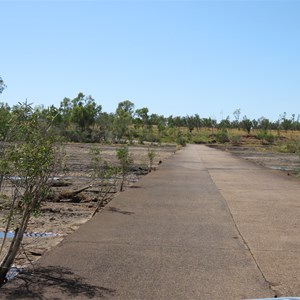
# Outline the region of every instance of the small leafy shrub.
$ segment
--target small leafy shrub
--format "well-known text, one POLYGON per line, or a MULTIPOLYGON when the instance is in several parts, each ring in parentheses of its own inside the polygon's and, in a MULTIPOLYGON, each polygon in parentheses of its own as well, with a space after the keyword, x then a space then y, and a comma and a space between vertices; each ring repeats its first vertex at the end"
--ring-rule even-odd
POLYGON ((237 135, 233 135, 235 136, 232 136, 230 140, 233 145, 240 145, 241 141, 241 136, 237 135))
POLYGON ((119 147, 116 151, 116 154, 120 164, 122 178, 120 187, 120 191, 123 191, 124 181, 125 183, 126 176, 133 162, 133 157, 131 153, 129 153, 129 151, 128 146, 124 146, 120 148, 119 147))
POLYGON ((269 145, 273 145, 275 140, 275 136, 271 133, 269 133, 266 131, 262 131, 257 134, 257 138, 261 140, 262 142, 262 144, 269 145))
POLYGON ((295 153, 299 155, 300 157, 300 142, 296 141, 294 141, 290 142, 284 143, 279 146, 279 152, 288 153, 295 153))
POLYGON ((151 172, 155 156, 156 156, 156 153, 154 149, 150 149, 149 147, 147 154, 149 161, 149 172, 151 172))
POLYGON ((225 129, 220 130, 222 131, 217 132, 216 136, 215 134, 216 140, 219 143, 224 143, 229 142, 229 140, 228 131, 225 129))
POLYGON ((199 133, 198 133, 192 137, 192 142, 196 144, 207 144, 209 140, 209 138, 207 134, 199 133))
POLYGON ((296 142, 291 142, 286 144, 287 152, 290 153, 295 153, 300 154, 300 142, 298 142, 294 141, 296 142))
POLYGON ((97 213, 104 203, 108 203, 113 197, 113 192, 115 192, 118 184, 118 168, 114 166, 111 162, 106 160, 102 157, 101 150, 95 147, 92 147, 90 152, 91 158, 91 163, 92 177, 98 188, 97 204, 93 216, 97 213))
POLYGON ((176 140, 176 143, 181 146, 184 147, 186 146, 186 139, 181 135, 179 135, 176 140))
POLYGON ((20 249, 23 237, 31 217, 36 216, 40 213, 40 206, 44 199, 48 196, 55 176, 62 167, 64 155, 64 152, 59 141, 53 134, 52 129, 53 119, 45 117, 37 111, 34 111, 30 105, 26 101, 24 104, 20 104, 14 108, 13 115, 8 125, 9 129, 7 133, 5 142, 1 144, 0 151, 0 192, 1 202, 5 202, 10 208, 4 212, 4 217, 0 219, 0 227, 5 228, 5 233, 0 246, 0 286, 5 282, 7 273, 13 263, 20 249), (14 231, 14 238, 8 241, 7 237, 8 231, 14 231), (8 250, 4 247, 8 243, 8 250))

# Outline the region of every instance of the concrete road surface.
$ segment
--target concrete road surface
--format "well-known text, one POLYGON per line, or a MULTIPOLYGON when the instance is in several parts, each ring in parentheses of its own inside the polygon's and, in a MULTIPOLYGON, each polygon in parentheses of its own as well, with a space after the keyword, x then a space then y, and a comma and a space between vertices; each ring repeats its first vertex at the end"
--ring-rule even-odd
POLYGON ((69 236, 60 244, 41 258, 34 273, 30 272, 23 274, 0 289, 0 299, 189 299, 248 299, 300 295, 300 201, 299 196, 300 182, 295 179, 261 167, 223 152, 199 145, 189 145, 164 162, 158 170, 141 179, 135 186, 124 192, 110 203, 104 210, 69 236))

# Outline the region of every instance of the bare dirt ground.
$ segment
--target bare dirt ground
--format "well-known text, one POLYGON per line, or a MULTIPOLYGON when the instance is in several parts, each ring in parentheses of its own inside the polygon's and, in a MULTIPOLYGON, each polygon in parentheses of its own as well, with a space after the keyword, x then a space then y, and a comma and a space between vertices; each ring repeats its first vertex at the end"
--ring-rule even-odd
MULTIPOLYGON (((233 145, 225 144, 221 145, 219 144, 209 145, 214 148, 215 148, 232 153, 232 154, 267 168, 278 171, 289 176, 299 176, 300 172, 300 156, 296 153, 286 153, 278 151, 279 147, 275 145, 270 145, 264 144, 254 135, 243 135, 238 145, 233 145)), ((289 141, 285 137, 281 137, 280 140, 283 144, 289 141)))
POLYGON ((266 168, 279 171, 284 173, 289 176, 299 176, 300 172, 300 158, 298 154, 294 153, 281 153, 273 150, 272 147, 252 146, 242 145, 244 146, 214 146, 214 148, 229 152, 232 154, 244 159, 251 161, 257 164, 266 168))
POLYGON ((264 167, 274 170, 278 170, 290 175, 298 176, 300 171, 300 159, 298 155, 294 153, 280 153, 272 151, 272 149, 261 148, 245 147, 230 147, 226 149, 233 154, 247 160, 252 161, 264 167))
MULTIPOLYGON (((72 143, 66 145, 66 172, 58 175, 52 188, 54 196, 62 194, 67 195, 82 188, 88 188, 73 197, 65 197, 58 201, 48 200, 43 203, 39 217, 32 217, 29 223, 27 232, 32 233, 52 233, 56 236, 42 237, 37 236, 29 237, 24 237, 21 251, 16 261, 16 266, 21 267, 27 266, 35 261, 47 251, 62 241, 66 235, 71 233, 92 217, 96 207, 97 192, 100 192, 92 178, 91 155, 91 149, 96 147, 101 150, 101 157, 105 160, 117 164, 116 151, 120 146, 115 146, 95 144, 72 143)), ((148 153, 149 146, 130 146, 129 151, 132 155, 134 161, 125 180, 124 191, 141 178, 148 173, 149 162, 148 153)), ((162 162, 176 152, 176 145, 151 146, 155 153, 153 164, 153 170, 154 172, 162 162)), ((118 196, 118 186, 112 192, 112 197, 118 196)))

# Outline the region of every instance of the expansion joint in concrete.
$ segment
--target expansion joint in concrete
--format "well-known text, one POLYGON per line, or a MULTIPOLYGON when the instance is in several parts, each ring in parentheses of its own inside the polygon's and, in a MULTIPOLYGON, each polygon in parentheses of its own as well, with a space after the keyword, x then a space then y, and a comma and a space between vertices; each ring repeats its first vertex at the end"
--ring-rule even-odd
MULTIPOLYGON (((252 252, 250 247, 239 228, 237 223, 236 222, 225 197, 221 194, 221 196, 225 203, 230 216, 235 227, 246 249, 249 253, 253 260, 256 266, 264 280, 267 284, 268 285, 270 290, 274 293, 274 297, 275 297, 279 296, 277 294, 272 287, 272 284, 268 280, 262 270, 257 261, 253 252, 252 252)), ((207 170, 209 175, 210 175, 211 180, 214 182, 214 181, 209 171, 210 170, 207 170)))

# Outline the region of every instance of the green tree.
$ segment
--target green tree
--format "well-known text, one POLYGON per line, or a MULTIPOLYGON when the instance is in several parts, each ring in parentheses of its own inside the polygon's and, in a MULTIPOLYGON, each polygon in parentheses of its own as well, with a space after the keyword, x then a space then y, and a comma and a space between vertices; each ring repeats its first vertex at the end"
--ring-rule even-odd
POLYGON ((9 121, 11 117, 11 109, 8 105, 7 103, 0 103, 0 141, 4 141, 6 136, 9 129, 9 121))
POLYGON ((244 116, 242 122, 241 121, 241 126, 249 135, 253 126, 252 121, 247 118, 247 116, 244 116))
POLYGON ((174 126, 174 120, 173 115, 170 115, 167 119, 167 125, 169 128, 173 128, 174 126))
POLYGON ((151 125, 158 125, 160 123, 164 125, 165 126, 166 126, 166 122, 167 124, 165 117, 163 115, 151 114, 149 118, 149 121, 151 125))
POLYGON ((38 112, 34 112, 30 104, 24 103, 13 107, 12 116, 9 123, 9 131, 6 137, 5 144, 0 150, 0 192, 1 202, 6 206, 5 217, 1 222, 1 227, 5 227, 5 233, 0 250, 0 284, 5 282, 6 275, 13 263, 19 251, 24 234, 31 216, 38 212, 41 204, 49 192, 53 179, 61 164, 61 149, 51 131, 52 120, 45 120, 38 112), (14 231, 14 236, 9 245, 8 250, 4 247, 7 242, 7 235, 8 231, 14 231))
POLYGON ((202 121, 199 115, 200 114, 195 114, 194 117, 195 122, 195 126, 197 130, 198 132, 199 130, 200 129, 202 125, 202 121))
POLYGON ((258 120, 254 119, 252 120, 252 124, 253 126, 252 127, 253 129, 257 129, 259 124, 258 120))
POLYGON ((183 117, 177 116, 173 118, 173 123, 175 127, 185 127, 186 125, 186 121, 185 117, 183 117))
POLYGON ((227 118, 222 120, 221 121, 218 126, 220 129, 227 129, 231 127, 230 118, 228 115, 227 118))
POLYGON ((67 129, 71 123, 72 104, 71 99, 70 99, 66 97, 61 101, 59 110, 60 114, 62 120, 61 121, 63 125, 64 128, 67 129))
POLYGON ((109 113, 103 112, 101 113, 100 113, 96 120, 96 127, 93 131, 93 136, 94 134, 97 138, 92 140, 94 141, 100 141, 109 142, 112 138, 112 134, 114 122, 115 117, 113 113, 107 114, 109 113))
POLYGON ((217 121, 216 120, 209 117, 210 118, 203 118, 203 122, 204 128, 205 126, 208 130, 210 128, 212 132, 212 135, 215 127, 216 127, 217 123, 217 121))
POLYGON ((163 115, 151 114, 150 117, 150 121, 149 121, 151 125, 156 125, 158 130, 159 136, 161 136, 165 130, 166 128, 166 123, 167 123, 166 119, 163 115))
POLYGON ((149 121, 149 117, 148 112, 149 112, 148 108, 144 107, 145 108, 137 109, 136 109, 135 113, 137 117, 136 119, 138 124, 139 124, 143 127, 147 125, 148 125, 149 121))
POLYGON ((135 134, 137 138, 138 136, 140 141, 142 144, 144 140, 147 139, 149 131, 148 129, 152 126, 150 122, 149 121, 149 117, 148 112, 149 112, 148 108, 144 107, 145 108, 137 109, 136 108, 135 115, 135 120, 134 118, 135 128, 139 129, 141 126, 142 130, 141 132, 140 130, 135 134))
POLYGON ((190 133, 192 133, 192 132, 194 129, 196 125, 195 118, 193 116, 189 116, 187 115, 185 119, 186 119, 186 124, 188 128, 190 133))
POLYGON ((126 100, 124 101, 123 101, 118 104, 117 111, 118 112, 121 114, 123 113, 127 113, 130 117, 132 117, 134 110, 134 103, 130 102, 132 101, 126 100))
POLYGON ((262 118, 258 119, 258 124, 259 128, 263 130, 265 132, 267 132, 270 128, 270 123, 269 119, 268 119, 264 117, 260 117, 262 118))
POLYGON ((130 133, 129 127, 132 123, 134 107, 134 104, 128 100, 119 103, 117 108, 116 110, 114 122, 113 127, 113 132, 117 141, 119 141, 126 136, 129 137, 130 133))
POLYGON ((1 76, 0 77, 0 95, 6 87, 6 86, 1 76))
POLYGON ((70 119, 72 123, 79 127, 82 132, 86 130, 89 130, 91 126, 95 124, 97 118, 101 112, 102 108, 101 105, 97 105, 94 99, 90 96, 85 96, 84 94, 80 93, 79 93, 77 97, 72 100, 72 106, 70 119))

